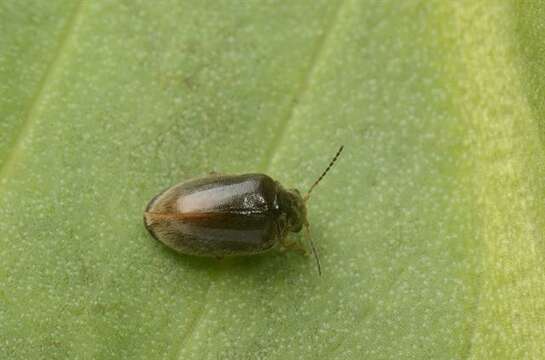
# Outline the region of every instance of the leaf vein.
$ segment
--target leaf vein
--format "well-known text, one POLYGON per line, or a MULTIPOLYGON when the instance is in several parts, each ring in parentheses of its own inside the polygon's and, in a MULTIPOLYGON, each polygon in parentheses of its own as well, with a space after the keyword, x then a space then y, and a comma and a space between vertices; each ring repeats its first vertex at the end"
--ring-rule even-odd
MULTIPOLYGON (((264 157, 264 161, 261 167, 266 171, 271 165, 275 154, 286 132, 290 122, 293 119, 297 105, 300 101, 295 101, 303 98, 308 91, 311 80, 316 71, 317 65, 320 61, 329 39, 339 19, 341 11, 346 1, 340 0, 332 13, 331 18, 327 27, 323 34, 316 44, 311 60, 300 82, 300 85, 294 95, 290 105, 287 110, 286 115, 283 117, 264 157)), ((204 296, 202 308, 191 321, 177 352, 176 359, 180 358, 183 348, 193 340, 194 336, 203 320, 206 316, 207 300, 213 286, 212 282, 204 296)))
POLYGON ((347 1, 345 0, 340 0, 331 15, 326 29, 318 40, 307 68, 303 75, 299 86, 292 97, 285 116, 281 119, 276 132, 265 154, 261 168, 266 172, 270 167, 273 162, 274 157, 287 131, 289 124, 294 117, 297 107, 308 91, 312 79, 316 72, 317 66, 322 58, 332 33, 339 21, 342 10, 347 1))
POLYGON ((212 288, 213 281, 212 279, 203 297, 203 304, 200 309, 196 314, 190 321, 185 333, 182 337, 181 343, 179 345, 178 350, 174 359, 180 359, 183 349, 194 339, 194 335, 197 331, 205 316, 207 312, 206 310, 208 301, 208 298, 212 288))
POLYGON ((7 181, 7 178, 22 149, 23 143, 28 136, 37 116, 39 105, 42 101, 47 91, 46 90, 56 74, 61 62, 63 53, 64 54, 77 25, 80 22, 84 0, 80 0, 76 5, 74 10, 67 22, 61 34, 58 45, 52 60, 47 67, 45 72, 36 89, 35 93, 32 97, 25 114, 23 122, 17 135, 12 143, 11 149, 8 153, 6 159, 0 167, 0 191, 1 185, 7 181))

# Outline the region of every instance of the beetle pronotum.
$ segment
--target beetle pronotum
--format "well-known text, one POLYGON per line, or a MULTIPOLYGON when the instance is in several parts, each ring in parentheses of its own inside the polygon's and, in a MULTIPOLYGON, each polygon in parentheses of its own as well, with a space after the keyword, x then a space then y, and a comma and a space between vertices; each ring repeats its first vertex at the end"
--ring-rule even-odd
POLYGON ((222 175, 213 175, 172 186, 154 197, 147 205, 144 215, 144 222, 147 229, 153 237, 175 251, 190 255, 216 257, 247 255, 262 253, 278 245, 285 249, 307 252, 297 241, 287 241, 287 232, 300 232, 304 227, 306 237, 316 261, 318 271, 321 275, 321 268, 318 253, 311 238, 306 205, 313 190, 329 171, 343 150, 342 145, 325 170, 311 186, 303 197, 297 189, 286 189, 278 182, 264 174, 222 175))

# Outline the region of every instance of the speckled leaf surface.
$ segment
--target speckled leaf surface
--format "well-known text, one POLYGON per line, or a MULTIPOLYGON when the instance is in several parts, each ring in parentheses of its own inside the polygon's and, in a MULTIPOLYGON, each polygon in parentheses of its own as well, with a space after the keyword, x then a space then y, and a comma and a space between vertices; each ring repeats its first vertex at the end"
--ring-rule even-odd
POLYGON ((545 6, 537 1, 244 1, 0 1, 0 359, 70 358, 97 359, 537 359, 545 357, 545 160, 544 156, 545 102, 545 6), (178 256, 151 239, 142 225, 142 211, 148 200, 166 186, 213 171, 228 173, 265 172, 289 186, 307 189, 340 144, 347 146, 342 158, 316 191, 309 205, 310 219, 322 259, 324 275, 318 278, 312 260, 290 252, 219 261, 178 256))

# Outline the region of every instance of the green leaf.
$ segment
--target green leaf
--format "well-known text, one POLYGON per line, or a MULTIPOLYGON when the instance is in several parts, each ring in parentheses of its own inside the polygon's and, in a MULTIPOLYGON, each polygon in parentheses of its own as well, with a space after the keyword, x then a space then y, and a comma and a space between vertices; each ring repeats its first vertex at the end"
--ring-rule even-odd
POLYGON ((545 155, 544 151, 545 107, 545 7, 541 2, 349 1, 71 1, 1 1, 0 10, 0 358, 179 359, 536 359, 545 357, 545 155), (318 278, 312 259, 297 254, 274 252, 260 256, 219 261, 177 255, 152 239, 143 228, 142 212, 149 199, 166 186, 213 171, 228 173, 265 172, 286 185, 306 190, 342 143, 346 151, 309 201, 309 217, 321 257, 324 275, 318 278))

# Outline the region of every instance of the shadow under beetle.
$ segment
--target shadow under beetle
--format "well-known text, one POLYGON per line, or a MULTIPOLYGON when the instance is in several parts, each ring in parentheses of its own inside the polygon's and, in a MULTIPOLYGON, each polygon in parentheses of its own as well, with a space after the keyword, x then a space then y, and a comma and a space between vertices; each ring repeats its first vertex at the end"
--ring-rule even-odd
POLYGON ((296 241, 287 241, 287 232, 300 232, 304 227, 306 236, 315 259, 318 271, 321 276, 321 269, 318 253, 311 239, 306 204, 312 191, 328 172, 343 150, 342 145, 327 167, 303 197, 298 189, 286 189, 278 182, 264 174, 225 175, 213 174, 207 177, 188 181, 171 187, 158 194, 147 205, 144 215, 144 222, 147 229, 153 237, 179 253, 198 256, 215 257, 250 255, 265 252, 278 245, 283 249, 299 251, 307 254, 306 250, 296 241))

